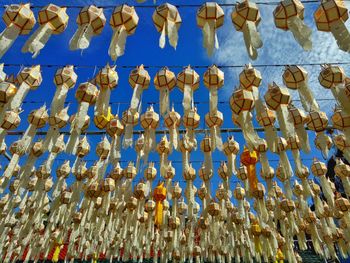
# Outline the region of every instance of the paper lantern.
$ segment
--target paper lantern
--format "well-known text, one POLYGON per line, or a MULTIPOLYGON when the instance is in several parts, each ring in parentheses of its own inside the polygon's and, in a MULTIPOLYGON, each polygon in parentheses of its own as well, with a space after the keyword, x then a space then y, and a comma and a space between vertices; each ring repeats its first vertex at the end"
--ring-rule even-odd
POLYGON ((244 37, 244 41, 246 46, 249 57, 254 60, 257 58, 257 49, 262 47, 263 44, 261 40, 260 35, 257 29, 258 24, 259 24, 261 19, 259 10, 257 5, 254 3, 246 0, 241 3, 236 3, 235 8, 231 15, 232 21, 236 30, 243 32, 244 37))
POLYGON ((168 128, 169 132, 170 140, 170 145, 169 145, 171 152, 173 148, 178 149, 179 133, 178 127, 179 127, 181 122, 181 118, 180 114, 175 111, 173 106, 172 110, 167 113, 164 117, 164 125, 168 128))
POLYGON ((239 144, 235 141, 233 136, 229 136, 227 140, 223 145, 223 151, 226 156, 228 161, 227 166, 228 164, 228 175, 231 176, 233 175, 231 174, 236 174, 236 165, 235 160, 236 162, 236 155, 238 154, 240 147, 239 149, 239 144))
POLYGON ((154 111, 153 106, 150 106, 145 113, 141 115, 140 120, 141 127, 145 130, 145 139, 144 150, 143 148, 145 155, 145 162, 147 162, 148 157, 149 153, 155 149, 156 147, 156 128, 158 127, 159 123, 159 115, 155 112, 154 111))
POLYGON ((76 149, 76 145, 78 141, 78 138, 81 133, 83 127, 85 123, 85 116, 87 115, 89 106, 94 105, 99 94, 97 87, 93 84, 89 82, 85 82, 80 84, 76 92, 75 96, 79 104, 79 108, 78 108, 76 116, 73 121, 71 125, 71 134, 67 143, 66 153, 74 154, 76 149))
POLYGON ((291 103, 288 108, 290 115, 291 119, 293 122, 296 134, 300 140, 300 144, 301 148, 305 153, 309 153, 310 151, 310 147, 309 143, 308 134, 304 126, 307 122, 308 120, 306 114, 301 109, 294 107, 291 103))
POLYGON ((287 89, 279 86, 277 84, 273 83, 272 85, 269 85, 268 89, 264 96, 267 105, 271 110, 275 110, 277 114, 278 121, 280 126, 280 128, 284 137, 287 138, 294 135, 294 131, 293 126, 290 122, 288 116, 289 114, 288 109, 288 105, 290 102, 290 95, 287 89))
POLYGON ((295 65, 289 66, 290 65, 286 66, 284 72, 282 76, 284 84, 290 89, 295 89, 298 91, 301 103, 305 111, 315 110, 319 110, 319 106, 312 92, 308 86, 308 75, 307 71, 303 68, 295 65))
POLYGON ((40 26, 31 36, 26 42, 22 49, 23 53, 29 52, 33 54, 34 59, 40 52, 40 51, 45 45, 49 39, 52 34, 59 34, 63 32, 67 27, 69 18, 66 12, 66 7, 62 8, 58 6, 53 4, 49 4, 40 10, 38 14, 38 22, 40 26))
POLYGON ((320 111, 312 111, 307 115, 307 120, 308 120, 306 124, 309 129, 315 131, 317 135, 315 141, 316 146, 320 149, 324 158, 327 158, 329 149, 329 141, 330 143, 329 137, 325 134, 324 130, 325 131, 328 125, 328 119, 325 113, 320 111))
POLYGON ((274 125, 276 118, 276 116, 275 111, 271 110, 265 105, 263 105, 262 109, 261 109, 259 114, 257 114, 256 118, 259 124, 259 125, 263 127, 265 132, 265 137, 267 145, 271 152, 276 152, 276 148, 275 141, 276 143, 277 133, 274 125))
POLYGON ((154 85, 156 89, 160 92, 159 100, 160 106, 160 114, 164 117, 166 113, 170 112, 169 105, 169 94, 172 89, 176 86, 176 79, 175 74, 166 67, 163 67, 162 69, 157 72, 155 77, 154 78, 154 85))
POLYGON ((66 160, 63 164, 56 169, 56 174, 58 178, 67 178, 69 175, 71 170, 70 165, 70 164, 69 160, 66 160))
POLYGON ((96 149, 96 153, 98 157, 99 155, 100 160, 106 160, 109 155, 110 149, 110 144, 107 138, 105 136, 102 141, 97 144, 96 149))
POLYGON ((244 69, 240 72, 239 76, 240 84, 242 88, 253 92, 254 100, 257 100, 257 92, 258 92, 257 88, 261 85, 262 79, 261 73, 250 64, 246 65, 245 65, 244 69))
POLYGON ((19 35, 26 35, 30 33, 34 26, 36 22, 35 16, 30 8, 30 4, 28 3, 26 4, 12 4, 6 7, 6 9, 3 15, 3 20, 6 25, 6 29, 1 33, 0 42, 0 59, 4 55, 13 44, 19 35))
POLYGON ((120 140, 121 136, 124 132, 124 126, 122 122, 120 120, 118 115, 114 115, 113 117, 108 123, 106 127, 106 131, 112 139, 111 146, 111 151, 110 158, 112 163, 116 162, 120 159, 121 155, 121 144, 120 140))
POLYGON ((199 87, 199 76, 196 71, 195 71, 189 66, 177 75, 177 85, 179 88, 184 94, 182 104, 184 109, 184 113, 186 113, 192 108, 193 108, 194 101, 193 96, 193 92, 197 90, 199 87))
POLYGON ((17 89, 15 85, 11 83, 7 82, 1 82, 0 85, 0 101, 1 105, 5 106, 7 103, 11 101, 11 100, 15 95, 17 91, 17 89))
POLYGON ((150 83, 150 77, 147 71, 145 70, 143 65, 141 65, 132 70, 129 76, 129 83, 132 88, 133 88, 133 93, 130 105, 130 109, 133 113, 137 112, 140 105, 141 101, 140 102, 142 92, 147 89, 150 83))
POLYGON ((113 29, 113 36, 109 48, 108 53, 113 61, 124 54, 126 41, 127 36, 134 34, 139 21, 139 18, 136 12, 134 7, 123 4, 124 5, 117 6, 114 10, 111 17, 110 21, 110 25, 113 29))
POLYGON ((203 78, 204 85, 209 89, 209 97, 210 105, 209 103, 210 113, 216 112, 218 109, 217 110, 218 96, 218 91, 224 84, 224 72, 219 69, 216 65, 211 65, 205 72, 203 78))
POLYGON ((344 189, 345 192, 347 196, 350 196, 350 166, 346 164, 339 158, 340 159, 336 159, 336 164, 334 168, 334 171, 336 175, 337 176, 341 179, 344 189))
POLYGON ((349 41, 350 36, 349 32, 345 25, 345 21, 347 21, 348 17, 348 11, 344 4, 340 1, 336 0, 329 0, 322 2, 314 14, 314 19, 318 30, 320 31, 331 32, 336 41, 339 48, 347 53, 350 49, 349 41))
MULTIPOLYGON (((169 161, 168 160, 168 156, 170 152, 169 142, 167 139, 166 135, 164 135, 159 143, 157 144, 156 149, 157 153, 159 154, 160 166, 160 174, 164 179, 166 176, 166 172, 168 165, 169 161)), ((167 184, 166 185, 167 187, 167 184)))
POLYGON ((197 25, 202 29, 203 35, 203 45, 206 50, 208 55, 211 56, 213 52, 214 48, 218 49, 219 45, 217 37, 216 30, 222 26, 224 22, 224 12, 222 8, 218 4, 214 2, 206 2, 201 6, 197 12, 197 25))
POLYGON ((19 125, 21 120, 18 113, 15 111, 7 111, 4 115, 3 122, 1 123, 0 138, 0 145, 2 144, 7 133, 7 131, 16 129, 19 125))
POLYGON ((129 108, 128 110, 123 112, 122 118, 122 122, 125 128, 125 132, 123 142, 123 148, 127 148, 132 146, 133 140, 133 127, 137 125, 139 120, 139 114, 138 112, 132 113, 132 112, 129 108))
POLYGON ((106 19, 103 12, 103 8, 99 8, 94 5, 89 5, 91 6, 86 6, 81 9, 76 20, 78 28, 69 42, 69 46, 71 50, 75 50, 79 49, 83 50, 89 47, 92 36, 101 34, 106 22, 106 19))
POLYGON ((153 21, 156 28, 161 34, 159 41, 159 45, 161 48, 165 48, 166 35, 168 35, 170 45, 176 49, 177 44, 178 40, 178 31, 181 25, 182 21, 179 13, 176 6, 172 5, 168 3, 165 3, 157 7, 152 16, 153 21))
POLYGON ((252 115, 250 111, 254 108, 254 100, 252 92, 242 89, 237 89, 232 95, 230 99, 230 103, 231 109, 233 113, 232 117, 234 122, 241 127, 243 134, 245 140, 250 150, 254 149, 260 139, 254 129, 252 122, 252 115))
POLYGON ((183 117, 183 125, 185 126, 186 130, 186 134, 185 134, 183 139, 185 144, 186 144, 191 148, 195 149, 197 146, 197 141, 195 137, 195 129, 198 128, 200 121, 200 116, 197 112, 197 108, 194 108, 185 113, 183 117))
POLYGON ((279 4, 274 11, 274 20, 276 27, 286 31, 289 30, 292 32, 295 39, 298 43, 304 50, 308 51, 312 49, 312 44, 311 37, 312 31, 304 22, 304 7, 301 1, 297 0, 282 0, 279 4))

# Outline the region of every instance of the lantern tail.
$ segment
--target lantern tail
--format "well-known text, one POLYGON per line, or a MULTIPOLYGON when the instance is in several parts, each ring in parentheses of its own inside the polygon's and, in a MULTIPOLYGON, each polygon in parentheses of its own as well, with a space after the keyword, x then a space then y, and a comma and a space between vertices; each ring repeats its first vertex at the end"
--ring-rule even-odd
POLYGON ((306 26, 302 19, 301 20, 299 16, 294 16, 288 19, 287 20, 287 25, 290 31, 292 32, 294 37, 300 46, 306 51, 308 51, 312 49, 312 43, 311 39, 312 31, 308 26, 306 26))
POLYGON ((170 45, 176 50, 177 45, 178 41, 178 30, 176 25, 177 24, 172 21, 168 19, 166 22, 168 36, 170 45))
POLYGON ((8 51, 13 44, 20 33, 20 28, 15 25, 15 24, 12 23, 1 33, 0 38, 0 58, 8 51))
POLYGON ((330 24, 330 29, 334 37, 335 38, 339 48, 344 51, 349 53, 350 49, 350 34, 343 21, 344 20, 338 19, 330 24))
POLYGON ((26 42, 22 49, 23 54, 24 53, 29 52, 33 54, 32 58, 36 58, 39 54, 41 49, 43 49, 46 44, 51 36, 51 35, 53 31, 50 26, 50 22, 48 22, 37 29, 26 42))
POLYGON ((300 85, 300 86, 298 89, 299 94, 302 106, 303 106, 304 110, 308 112, 313 111, 319 111, 319 106, 312 92, 305 81, 304 85, 300 85))
POLYGON ((89 47, 90 42, 93 35, 93 29, 90 23, 85 25, 81 26, 80 25, 78 29, 70 40, 69 45, 70 50, 85 49, 89 47))
POLYGON ((304 126, 302 125, 295 127, 295 130, 300 142, 301 150, 305 153, 310 153, 311 149, 310 148, 309 137, 307 132, 304 126))
POLYGON ((124 25, 120 25, 122 26, 115 28, 111 42, 109 48, 108 53, 111 57, 113 61, 116 61, 118 57, 122 56, 124 54, 125 50, 126 41, 128 34, 124 25))
POLYGON ((255 60, 258 56, 257 49, 262 47, 263 44, 261 40, 260 35, 256 27, 255 22, 251 21, 246 21, 245 25, 243 29, 243 35, 248 54, 251 59, 255 60))

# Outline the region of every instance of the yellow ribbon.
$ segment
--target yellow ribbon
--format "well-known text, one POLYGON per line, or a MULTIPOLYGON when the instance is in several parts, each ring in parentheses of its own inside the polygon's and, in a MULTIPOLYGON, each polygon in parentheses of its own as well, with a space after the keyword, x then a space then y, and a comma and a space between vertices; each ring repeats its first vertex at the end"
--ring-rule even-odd
POLYGON ((165 200, 166 196, 166 188, 164 187, 164 183, 162 182, 155 188, 154 193, 154 198, 156 202, 155 215, 155 225, 159 226, 162 224, 163 220, 163 201, 165 200))
POLYGON ((283 263, 284 261, 284 255, 282 251, 280 250, 282 249, 278 249, 276 257, 276 259, 275 263, 283 263))
POLYGON ((252 194, 257 188, 258 181, 256 173, 256 164, 258 161, 258 156, 256 151, 254 151, 250 152, 245 146, 244 150, 241 155, 241 163, 246 166, 247 169, 249 186, 250 194, 252 194))
POLYGON ((62 242, 58 242, 55 248, 54 254, 53 254, 52 258, 52 262, 58 262, 59 258, 60 251, 61 251, 62 242))

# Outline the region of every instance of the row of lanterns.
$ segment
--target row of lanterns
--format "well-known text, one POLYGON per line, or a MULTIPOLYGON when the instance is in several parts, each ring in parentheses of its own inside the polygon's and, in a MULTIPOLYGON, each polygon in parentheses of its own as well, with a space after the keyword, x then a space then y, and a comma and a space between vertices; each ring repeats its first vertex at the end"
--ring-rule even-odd
MULTIPOLYGON (((52 34, 60 34, 67 28, 69 18, 65 8, 50 3, 38 12, 38 18, 39 28, 32 34, 23 47, 21 52, 31 52, 35 58, 43 48, 52 34)), ((348 12, 343 2, 339 0, 327 0, 322 2, 314 14, 314 19, 318 30, 332 33, 340 49, 346 52, 350 52, 350 34, 344 23, 348 18, 348 12)), ((304 22, 304 5, 298 0, 283 0, 277 6, 273 14, 276 27, 286 31, 291 31, 295 39, 304 50, 311 50, 312 46, 311 37, 311 30, 304 22)), ((237 3, 232 13, 232 21, 236 30, 243 33, 244 40, 250 59, 256 59, 258 55, 257 51, 263 45, 258 28, 261 19, 258 7, 253 1, 245 0, 241 3, 237 3)), ((30 4, 13 4, 6 8, 3 19, 7 27, 0 36, 0 57, 2 57, 11 46, 19 35, 28 35, 35 26, 36 20, 34 14, 30 8, 30 4)), ((124 54, 127 37, 135 33, 139 22, 139 18, 134 7, 123 4, 115 8, 110 19, 110 26, 114 29, 108 52, 113 61, 124 54)), ((84 49, 88 48, 92 37, 100 35, 107 21, 102 8, 91 5, 82 8, 76 20, 78 27, 69 44, 71 50, 84 49)), ((212 55, 215 48, 220 48, 216 32, 224 23, 224 11, 216 2, 206 2, 197 10, 197 23, 203 32, 203 45, 207 51, 208 55, 212 55)), ((152 16, 155 27, 160 34, 159 47, 164 48, 166 41, 168 35, 170 45, 176 48, 178 40, 178 31, 182 22, 181 18, 176 6, 166 3, 157 7, 152 16)))

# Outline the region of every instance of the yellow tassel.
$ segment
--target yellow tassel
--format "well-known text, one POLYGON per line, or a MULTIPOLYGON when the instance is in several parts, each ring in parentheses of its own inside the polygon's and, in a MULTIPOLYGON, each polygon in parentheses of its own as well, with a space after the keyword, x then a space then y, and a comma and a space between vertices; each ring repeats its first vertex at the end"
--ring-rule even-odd
POLYGON ((58 262, 59 258, 59 256, 61 248, 61 244, 57 244, 52 258, 52 262, 58 262))
POLYGON ((284 261, 284 255, 281 249, 278 249, 276 257, 276 259, 275 263, 283 263, 284 261))

